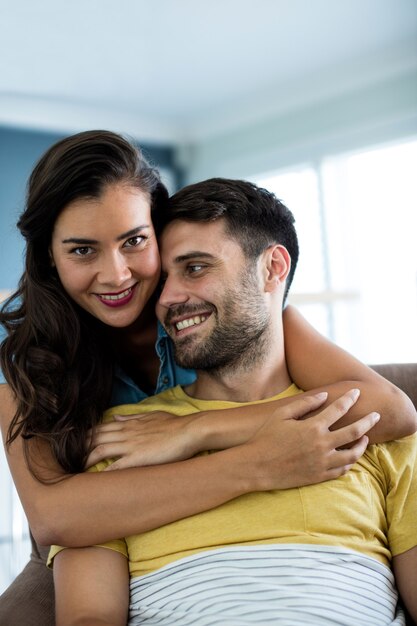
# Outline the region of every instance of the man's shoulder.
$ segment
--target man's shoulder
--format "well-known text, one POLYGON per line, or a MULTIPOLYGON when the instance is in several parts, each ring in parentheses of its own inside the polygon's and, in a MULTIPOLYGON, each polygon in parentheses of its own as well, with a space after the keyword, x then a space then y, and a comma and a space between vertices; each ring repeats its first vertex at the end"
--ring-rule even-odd
POLYGON ((408 456, 412 454, 416 455, 417 451, 417 433, 412 433, 414 434, 401 438, 392 440, 387 442, 377 444, 369 447, 374 447, 378 452, 393 456, 404 455, 408 456))
POLYGON ((103 421, 108 422, 113 420, 115 415, 129 415, 145 413, 153 411, 166 411, 175 414, 181 414, 191 412, 187 402, 186 397, 180 385, 166 390, 148 397, 137 403, 131 404, 124 404, 110 408, 104 414, 103 421))
POLYGON ((413 481, 417 480, 417 433, 413 434, 403 438, 390 441, 369 446, 366 452, 365 456, 374 459, 384 471, 386 475, 392 479, 400 477, 406 469, 413 477, 413 481))

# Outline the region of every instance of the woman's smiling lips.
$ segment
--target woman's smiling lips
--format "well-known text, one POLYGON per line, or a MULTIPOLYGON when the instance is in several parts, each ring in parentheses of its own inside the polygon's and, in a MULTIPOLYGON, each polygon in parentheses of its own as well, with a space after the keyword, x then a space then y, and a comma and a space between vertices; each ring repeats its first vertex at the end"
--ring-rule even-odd
POLYGON ((111 307, 118 307, 123 306, 130 302, 133 296, 135 288, 138 283, 120 292, 116 293, 111 293, 101 294, 95 293, 94 295, 105 305, 111 307))

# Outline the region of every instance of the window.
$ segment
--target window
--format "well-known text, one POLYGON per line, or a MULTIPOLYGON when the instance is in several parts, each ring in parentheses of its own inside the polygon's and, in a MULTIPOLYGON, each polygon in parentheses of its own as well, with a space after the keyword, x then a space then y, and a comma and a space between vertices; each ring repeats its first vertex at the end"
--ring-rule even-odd
POLYGON ((29 540, 27 522, 15 489, 11 479, 3 448, 0 452, 0 492, 2 495, 2 511, 0 517, 0 594, 20 572, 25 564, 27 563, 30 552, 30 544, 29 540))
POLYGON ((416 361, 417 355, 417 187, 415 183, 415 165, 417 161, 417 140, 376 148, 354 153, 329 156, 317 162, 304 164, 287 170, 255 177, 255 182, 273 191, 294 213, 300 244, 300 259, 293 285, 290 299, 319 330, 367 363, 416 361))

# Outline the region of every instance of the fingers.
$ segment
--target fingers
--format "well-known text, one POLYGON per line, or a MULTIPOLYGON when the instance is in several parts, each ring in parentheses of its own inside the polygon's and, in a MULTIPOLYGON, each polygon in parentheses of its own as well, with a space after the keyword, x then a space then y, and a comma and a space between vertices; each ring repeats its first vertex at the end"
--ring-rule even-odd
POLYGON ((112 422, 100 424, 96 426, 88 432, 88 435, 92 441, 96 440, 100 436, 109 433, 115 433, 123 431, 124 425, 113 421, 112 422))
POLYGON ((298 419, 315 410, 319 409, 326 400, 328 396, 327 392, 321 392, 314 395, 310 395, 304 394, 285 406, 280 408, 276 411, 281 418, 286 419, 298 419))
POLYGON ((322 482, 338 478, 349 472, 353 466, 361 457, 365 452, 369 441, 368 437, 365 435, 350 448, 343 450, 334 450, 329 456, 327 460, 327 468, 322 471, 310 473, 309 478, 306 484, 312 484, 318 482, 322 482))
POLYGON ((123 416, 117 415, 113 415, 114 420, 109 422, 98 424, 95 428, 95 432, 108 432, 120 430, 124 427, 122 422, 126 421, 129 419, 138 419, 139 416, 135 415, 123 416))
POLYGON ((103 471, 107 472, 112 471, 131 468, 139 466, 138 462, 134 459, 128 456, 129 457, 123 457, 117 460, 106 467, 103 471))
POLYGON ((104 443, 122 441, 131 439, 133 435, 140 434, 143 430, 143 424, 139 424, 136 422, 131 427, 129 424, 113 422, 98 425, 93 431, 90 430, 88 435, 90 444, 96 446, 104 443))
POLYGON ((355 404, 359 397, 360 393, 360 389, 351 389, 333 402, 321 412, 319 417, 327 427, 331 426, 347 413, 351 407, 355 404))
POLYGON ((154 414, 149 413, 147 414, 134 414, 122 415, 116 414, 112 415, 112 421, 107 422, 99 424, 94 428, 95 432, 108 432, 117 431, 124 428, 123 423, 128 421, 135 420, 139 423, 144 423, 150 421, 150 416, 154 414))
POLYGON ((129 434, 121 430, 118 431, 114 431, 102 432, 95 433, 91 440, 92 446, 96 447, 103 444, 116 443, 124 441, 129 441, 130 439, 129 434))
POLYGON ((113 443, 101 444, 94 448, 88 456, 85 467, 88 468, 106 459, 117 457, 122 455, 123 453, 126 454, 126 449, 122 442, 111 442, 113 443))
POLYGON ((125 457, 123 458, 118 460, 113 463, 104 469, 104 471, 112 471, 122 469, 126 469, 131 467, 135 467, 136 465, 129 462, 129 460, 125 457))
POLYGON ((380 414, 373 412, 359 419, 355 422, 351 424, 334 431, 331 431, 332 439, 335 448, 339 448, 360 439, 366 433, 380 420, 380 414))
POLYGON ((363 435, 351 448, 340 450, 335 450, 329 460, 329 469, 334 470, 340 469, 342 473, 346 473, 361 457, 365 453, 369 440, 367 436, 363 435))
POLYGON ((90 437, 88 444, 91 450, 87 458, 85 466, 87 468, 105 459, 116 455, 114 450, 117 445, 118 449, 123 445, 125 446, 130 443, 125 433, 113 431, 109 432, 99 433, 95 432, 93 437, 90 437))
POLYGON ((121 422, 127 421, 135 419, 140 419, 144 417, 144 415, 138 414, 132 414, 122 415, 116 414, 113 416, 116 421, 121 422))

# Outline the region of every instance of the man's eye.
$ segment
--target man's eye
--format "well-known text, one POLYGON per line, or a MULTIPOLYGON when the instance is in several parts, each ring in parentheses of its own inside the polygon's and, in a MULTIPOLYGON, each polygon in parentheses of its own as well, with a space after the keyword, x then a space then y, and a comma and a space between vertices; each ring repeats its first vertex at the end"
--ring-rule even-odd
POLYGON ((188 265, 187 269, 190 274, 196 273, 200 271, 206 267, 205 265, 199 264, 188 265))
POLYGON ((142 235, 138 235, 128 239, 124 244, 124 247, 135 247, 139 245, 147 239, 142 235))

